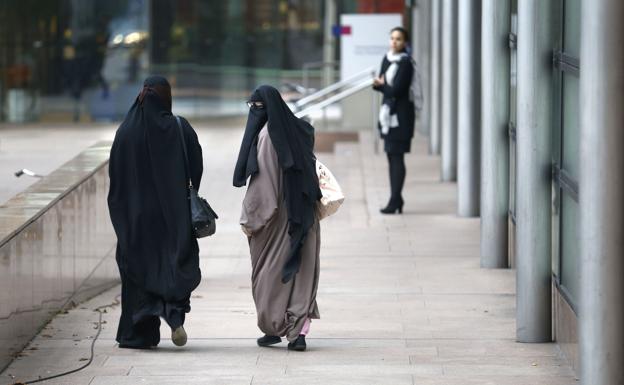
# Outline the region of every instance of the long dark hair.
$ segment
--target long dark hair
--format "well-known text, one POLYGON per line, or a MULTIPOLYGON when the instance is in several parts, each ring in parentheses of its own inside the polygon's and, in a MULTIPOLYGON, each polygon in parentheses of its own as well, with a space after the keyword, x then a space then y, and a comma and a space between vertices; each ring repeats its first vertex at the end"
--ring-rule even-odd
POLYGON ((394 27, 390 32, 391 33, 396 31, 401 32, 407 45, 410 41, 409 35, 408 31, 404 28, 400 26, 396 26, 398 27, 394 27))
POLYGON ((390 34, 391 34, 396 31, 400 32, 403 36, 405 43, 404 51, 408 53, 409 54, 411 54, 411 50, 409 34, 407 30, 400 26, 398 26, 391 29, 390 34))

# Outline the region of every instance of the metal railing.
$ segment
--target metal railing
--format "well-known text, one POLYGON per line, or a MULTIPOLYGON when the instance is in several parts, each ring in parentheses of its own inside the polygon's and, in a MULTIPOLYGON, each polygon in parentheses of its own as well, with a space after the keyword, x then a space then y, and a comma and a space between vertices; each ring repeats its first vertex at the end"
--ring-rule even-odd
POLYGON ((297 111, 302 110, 305 105, 309 104, 345 87, 352 87, 357 84, 363 79, 368 78, 372 85, 372 80, 375 75, 375 70, 373 66, 357 73, 350 77, 332 84, 318 91, 304 97, 300 99, 294 104, 297 111))
POLYGON ((371 78, 360 82, 326 99, 311 106, 296 112, 295 115, 300 118, 307 116, 312 112, 318 110, 322 110, 328 106, 340 101, 358 92, 367 88, 371 87, 373 83, 373 79, 371 78))
MULTIPOLYGON (((371 89, 371 104, 370 104, 372 120, 370 124, 370 128, 376 131, 380 104, 380 95, 376 92, 372 91, 373 80, 375 75, 375 70, 371 67, 343 80, 330 85, 318 91, 299 100, 292 105, 296 117, 301 118, 310 117, 311 114, 318 111, 323 111, 323 116, 324 126, 328 127, 326 109, 330 106, 342 101, 349 97, 367 89, 371 89)), ((375 139, 374 144, 375 153, 377 153, 379 140, 378 135, 374 135, 375 139)), ((345 118, 343 114, 342 119, 345 118)))

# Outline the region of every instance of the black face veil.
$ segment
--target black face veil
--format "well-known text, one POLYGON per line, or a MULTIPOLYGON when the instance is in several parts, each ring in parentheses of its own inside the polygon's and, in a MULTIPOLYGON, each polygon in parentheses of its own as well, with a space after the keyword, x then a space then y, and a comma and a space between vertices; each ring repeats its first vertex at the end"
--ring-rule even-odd
POLYGON ((288 214, 289 232, 291 243, 290 254, 283 269, 282 282, 288 282, 298 271, 301 260, 301 250, 309 230, 314 223, 316 203, 321 196, 315 168, 316 159, 313 152, 314 140, 314 130, 311 125, 295 116, 274 87, 263 85, 256 89, 251 96, 251 101, 263 102, 263 109, 251 108, 234 173, 233 184, 237 187, 245 186, 248 177, 258 172, 257 153, 257 141, 258 135, 264 124, 268 122, 268 133, 276 152, 283 175, 284 197, 288 214))

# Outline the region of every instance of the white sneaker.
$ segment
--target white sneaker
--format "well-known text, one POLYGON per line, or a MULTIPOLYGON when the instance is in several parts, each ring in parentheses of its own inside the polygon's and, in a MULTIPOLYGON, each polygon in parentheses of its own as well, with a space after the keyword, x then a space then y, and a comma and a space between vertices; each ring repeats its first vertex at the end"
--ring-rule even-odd
POLYGON ((177 346, 184 346, 187 342, 187 335, 185 330, 182 325, 176 329, 172 331, 171 339, 173 343, 177 346))

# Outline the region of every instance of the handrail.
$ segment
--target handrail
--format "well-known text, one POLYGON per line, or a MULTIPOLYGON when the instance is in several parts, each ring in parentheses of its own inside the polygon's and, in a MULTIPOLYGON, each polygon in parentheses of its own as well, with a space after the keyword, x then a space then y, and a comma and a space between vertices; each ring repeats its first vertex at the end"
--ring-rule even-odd
POLYGON ((328 86, 310 95, 304 97, 298 100, 295 104, 295 108, 298 109, 314 100, 318 99, 347 85, 351 84, 355 81, 367 75, 371 77, 371 82, 374 75, 375 71, 374 67, 370 67, 348 78, 335 83, 328 86))
POLYGON ((371 78, 363 81, 354 86, 343 91, 323 101, 295 113, 295 117, 301 118, 310 114, 311 112, 322 109, 347 97, 356 93, 373 85, 373 79, 371 78))

